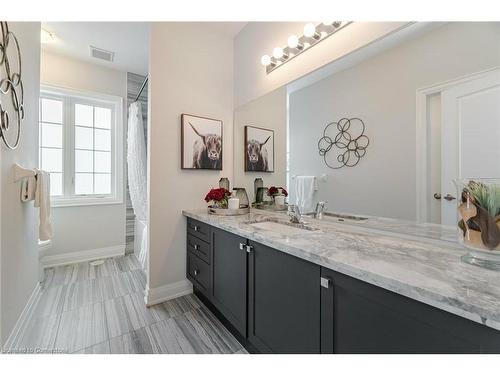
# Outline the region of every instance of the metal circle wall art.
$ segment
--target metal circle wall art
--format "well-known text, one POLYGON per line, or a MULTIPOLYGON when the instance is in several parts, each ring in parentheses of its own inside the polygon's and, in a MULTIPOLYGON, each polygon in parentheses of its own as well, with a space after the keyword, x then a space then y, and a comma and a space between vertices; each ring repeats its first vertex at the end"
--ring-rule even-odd
POLYGON ((339 169, 345 167, 353 167, 357 165, 362 157, 366 156, 366 150, 369 144, 369 139, 365 134, 365 124, 360 118, 343 118, 335 122, 328 123, 323 131, 323 135, 318 142, 319 155, 323 157, 326 165, 332 169, 339 169))
POLYGON ((21 60, 21 56, 19 44, 17 38, 13 32, 9 31, 7 22, 0 22, 0 120, 0 136, 5 144, 10 149, 15 149, 19 144, 21 133, 21 124, 25 114, 24 107, 24 91, 22 79, 21 60), (12 131, 15 136, 10 137, 10 141, 7 136, 12 131))

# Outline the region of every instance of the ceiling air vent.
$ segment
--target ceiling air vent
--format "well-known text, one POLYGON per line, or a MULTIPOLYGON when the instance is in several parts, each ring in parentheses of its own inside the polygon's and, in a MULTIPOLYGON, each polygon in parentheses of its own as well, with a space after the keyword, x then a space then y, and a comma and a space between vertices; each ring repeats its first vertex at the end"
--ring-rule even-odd
POLYGON ((89 46, 90 48, 90 55, 95 58, 110 62, 112 62, 114 58, 114 52, 109 51, 97 48, 93 46, 89 46))

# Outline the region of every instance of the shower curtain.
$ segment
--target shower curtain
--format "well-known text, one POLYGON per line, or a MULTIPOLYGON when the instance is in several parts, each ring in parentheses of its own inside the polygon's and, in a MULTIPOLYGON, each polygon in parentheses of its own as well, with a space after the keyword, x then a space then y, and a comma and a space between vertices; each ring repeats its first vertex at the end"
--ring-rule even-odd
MULTIPOLYGON (((127 147, 128 180, 130 197, 134 212, 138 220, 146 222, 147 218, 147 182, 146 149, 143 126, 142 108, 140 102, 135 102, 130 105, 129 109, 127 147)), ((143 239, 139 255, 139 261, 145 269, 147 257, 147 224, 144 228, 143 239)))

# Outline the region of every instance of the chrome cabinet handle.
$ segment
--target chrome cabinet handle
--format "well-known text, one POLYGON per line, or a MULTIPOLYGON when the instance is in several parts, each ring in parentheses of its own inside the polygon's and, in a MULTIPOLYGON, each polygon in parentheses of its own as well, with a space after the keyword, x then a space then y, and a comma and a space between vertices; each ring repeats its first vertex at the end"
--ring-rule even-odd
POLYGON ((199 275, 200 271, 196 269, 194 271, 194 275, 197 276, 199 275))
POLYGON ((195 244, 194 247, 195 250, 199 250, 199 245, 195 244))
POLYGON ((240 243, 239 245, 239 249, 242 250, 244 250, 246 245, 244 243, 240 243))
POLYGON ((328 289, 330 287, 331 281, 330 279, 323 277, 320 278, 320 283, 321 287, 328 289))
POLYGON ((454 200, 457 198, 455 197, 450 194, 446 194, 444 197, 445 200, 450 201, 454 200))
POLYGON ((199 231, 199 227, 195 225, 194 227, 194 231, 197 232, 199 231))
POLYGON ((253 249, 253 247, 248 245, 246 247, 246 251, 247 253, 251 253, 251 252, 253 249))
POLYGON ((440 200, 441 198, 441 194, 439 193, 435 193, 433 196, 435 199, 440 200))

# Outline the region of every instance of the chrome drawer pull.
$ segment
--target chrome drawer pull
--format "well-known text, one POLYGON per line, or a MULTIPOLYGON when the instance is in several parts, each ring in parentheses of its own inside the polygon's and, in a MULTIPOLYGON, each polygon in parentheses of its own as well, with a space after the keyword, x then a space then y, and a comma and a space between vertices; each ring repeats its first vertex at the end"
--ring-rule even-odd
POLYGON ((199 231, 199 227, 195 225, 194 227, 194 231, 197 232, 199 231))
POLYGON ((239 244, 239 249, 241 250, 245 250, 245 248, 246 244, 242 243, 239 244))
POLYGON ((195 250, 199 250, 199 245, 195 244, 194 247, 195 250))
POLYGON ((321 287, 328 289, 330 287, 330 283, 331 283, 330 279, 323 277, 320 278, 320 283, 321 287))
POLYGON ((196 269, 194 271, 194 275, 197 276, 199 275, 200 271, 196 269))

